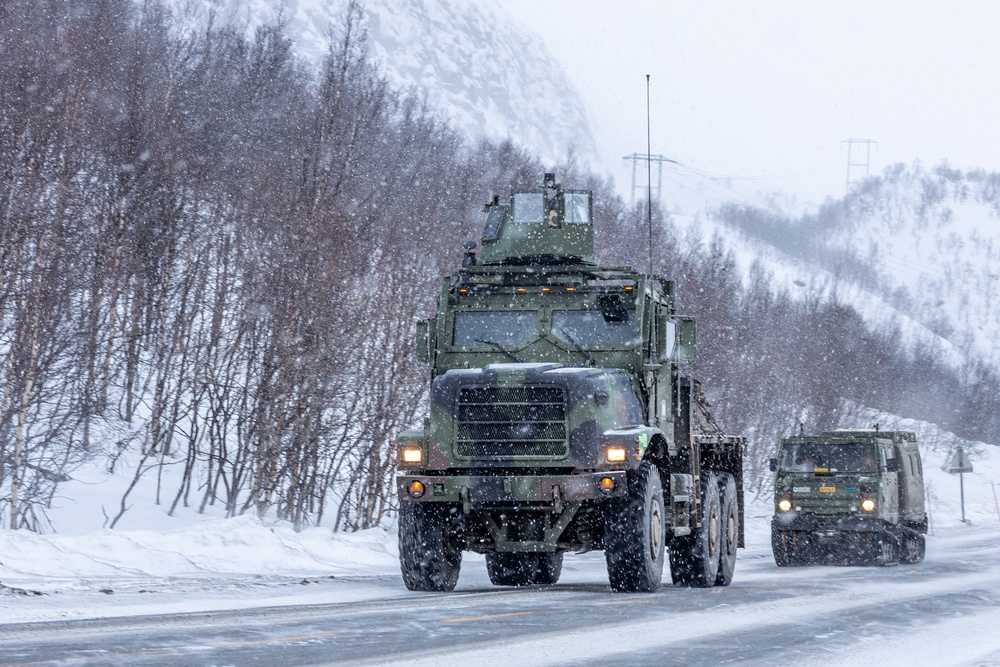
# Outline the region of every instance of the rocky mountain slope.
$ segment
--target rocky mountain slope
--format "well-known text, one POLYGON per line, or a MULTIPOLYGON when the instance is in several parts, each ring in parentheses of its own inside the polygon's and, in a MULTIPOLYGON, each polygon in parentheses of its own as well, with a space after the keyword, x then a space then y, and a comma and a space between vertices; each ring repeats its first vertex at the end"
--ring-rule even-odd
MULTIPOLYGON (((547 51, 538 36, 489 4, 465 0, 361 0, 373 56, 380 64, 388 80, 400 88, 415 91, 455 127, 471 138, 509 139, 551 163, 565 159, 570 151, 585 164, 596 160, 596 148, 582 101, 560 66, 547 51)), ((196 25, 211 15, 232 21, 250 28, 279 16, 287 23, 287 31, 304 57, 316 64, 322 59, 347 7, 348 0, 174 0, 175 9, 196 25)))

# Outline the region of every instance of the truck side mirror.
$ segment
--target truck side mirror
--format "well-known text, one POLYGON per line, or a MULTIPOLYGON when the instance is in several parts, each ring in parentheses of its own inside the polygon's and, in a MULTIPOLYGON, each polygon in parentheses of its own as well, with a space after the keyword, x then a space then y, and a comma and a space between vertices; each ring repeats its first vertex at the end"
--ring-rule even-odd
POLYGON ((657 320, 656 343, 659 362, 668 362, 673 361, 675 345, 677 340, 676 330, 676 326, 674 322, 662 316, 658 316, 657 320))
POLYGON ((694 317, 686 317, 682 316, 677 319, 677 343, 675 347, 675 361, 679 363, 694 362, 696 357, 696 323, 694 317))
POLYGON ((778 470, 778 460, 775 458, 770 458, 769 461, 769 467, 770 471, 775 472, 778 470))
POLYGON ((415 349, 417 360, 422 363, 428 363, 430 360, 430 329, 428 320, 419 320, 416 325, 415 349))
POLYGON ((897 460, 894 458, 890 459, 886 459, 885 466, 887 472, 894 472, 898 471, 898 467, 897 460))

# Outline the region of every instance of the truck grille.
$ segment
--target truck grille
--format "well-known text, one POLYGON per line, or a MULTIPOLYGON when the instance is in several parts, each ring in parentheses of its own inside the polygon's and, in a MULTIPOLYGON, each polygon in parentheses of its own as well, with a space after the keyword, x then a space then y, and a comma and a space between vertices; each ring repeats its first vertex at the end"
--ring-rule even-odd
POLYGON ((464 387, 459 390, 456 452, 458 456, 472 458, 515 458, 564 457, 567 452, 565 396, 563 388, 550 386, 528 386, 524 387, 464 387))

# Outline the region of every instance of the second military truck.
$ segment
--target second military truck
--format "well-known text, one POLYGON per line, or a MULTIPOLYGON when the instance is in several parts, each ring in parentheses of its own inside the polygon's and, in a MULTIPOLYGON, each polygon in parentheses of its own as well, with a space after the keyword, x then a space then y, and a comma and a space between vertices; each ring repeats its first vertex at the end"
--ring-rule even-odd
POLYGON ((624 267, 598 266, 595 260, 592 192, 562 188, 549 173, 541 187, 520 190, 489 202, 480 258, 469 241, 462 269, 444 279, 435 316, 417 324, 417 354, 430 365, 430 413, 422 428, 398 436, 399 553, 403 580, 410 590, 448 591, 456 587, 464 551, 483 553, 492 583, 516 586, 556 583, 560 576, 564 553, 604 549, 611 588, 618 591, 653 591, 659 587, 666 557, 674 583, 697 586, 728 585, 733 577, 737 546, 742 546, 744 438, 722 435, 701 399, 698 384, 680 371, 695 356, 695 320, 677 314, 673 281, 624 267))
POLYGON ((778 566, 831 563, 862 565, 885 565, 920 562, 924 556, 928 522, 925 510, 922 464, 914 432, 870 430, 841 430, 812 435, 802 435, 781 439, 779 458, 771 460, 771 470, 776 471, 771 539, 774 558, 778 566))

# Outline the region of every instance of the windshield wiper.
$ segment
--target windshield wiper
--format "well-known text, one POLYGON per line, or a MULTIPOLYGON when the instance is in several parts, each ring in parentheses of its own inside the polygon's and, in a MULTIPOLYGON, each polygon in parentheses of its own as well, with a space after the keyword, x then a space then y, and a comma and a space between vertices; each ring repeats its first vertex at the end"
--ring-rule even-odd
POLYGON ((565 336, 568 342, 575 346, 578 352, 580 352, 585 358, 592 368, 596 364, 595 360, 590 353, 583 348, 580 344, 576 342, 570 334, 564 329, 560 327, 557 327, 558 332, 565 336))
POLYGON ((515 355, 500 344, 495 341, 476 338, 474 341, 485 344, 490 345, 503 352, 515 362, 518 363, 523 363, 515 355))

